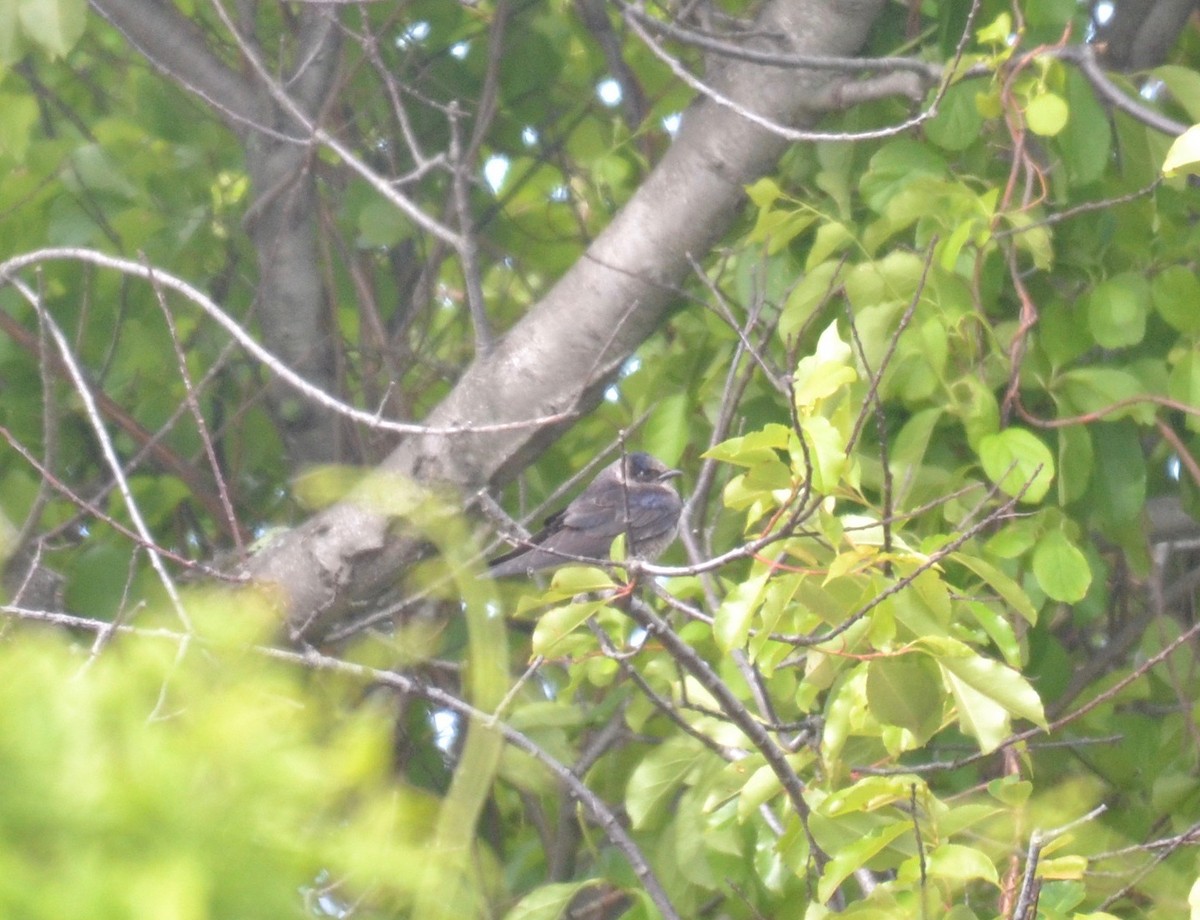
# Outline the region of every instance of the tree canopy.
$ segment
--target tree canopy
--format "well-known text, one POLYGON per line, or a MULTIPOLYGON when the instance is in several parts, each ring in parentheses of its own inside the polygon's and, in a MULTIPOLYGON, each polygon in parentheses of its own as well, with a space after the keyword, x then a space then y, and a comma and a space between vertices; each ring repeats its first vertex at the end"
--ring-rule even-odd
POLYGON ((1191 173, 1199 171, 1200 45, 1189 0, 854 0, 646 4, 643 0, 213 3, 21 0, 0 7, 0 669, 0 914, 32 918, 212 917, 798 918, 1199 917, 1200 731, 1195 599, 1200 430, 1200 238, 1191 173), (683 471, 680 540, 658 562, 633 559, 560 569, 542 579, 488 579, 483 559, 519 541, 618 455, 640 449, 683 471))

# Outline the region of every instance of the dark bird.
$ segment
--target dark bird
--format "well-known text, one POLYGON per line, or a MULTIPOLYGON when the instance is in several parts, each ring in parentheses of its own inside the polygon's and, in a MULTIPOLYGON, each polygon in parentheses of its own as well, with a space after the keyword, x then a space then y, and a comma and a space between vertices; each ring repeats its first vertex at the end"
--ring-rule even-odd
POLYGON ((523 575, 533 571, 578 562, 580 556, 592 560, 607 560, 613 539, 626 535, 627 555, 651 561, 662 553, 675 538, 682 505, 681 499, 669 480, 681 475, 679 470, 669 468, 648 453, 634 452, 620 458, 602 470, 584 491, 560 511, 545 520, 543 529, 520 546, 490 561, 489 568, 493 576, 523 575))

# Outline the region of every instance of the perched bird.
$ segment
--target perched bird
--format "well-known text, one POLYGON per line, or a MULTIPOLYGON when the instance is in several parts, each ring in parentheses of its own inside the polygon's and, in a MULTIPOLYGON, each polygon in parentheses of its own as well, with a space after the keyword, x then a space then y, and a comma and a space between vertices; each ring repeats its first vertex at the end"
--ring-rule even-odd
POLYGON ((577 562, 579 557, 596 560, 607 560, 613 539, 626 535, 628 556, 654 560, 674 540, 683 503, 669 480, 681 475, 679 470, 671 469, 649 454, 634 452, 620 458, 602 470, 582 493, 560 511, 545 520, 543 529, 522 545, 490 561, 490 573, 497 577, 527 574, 533 571, 577 562))

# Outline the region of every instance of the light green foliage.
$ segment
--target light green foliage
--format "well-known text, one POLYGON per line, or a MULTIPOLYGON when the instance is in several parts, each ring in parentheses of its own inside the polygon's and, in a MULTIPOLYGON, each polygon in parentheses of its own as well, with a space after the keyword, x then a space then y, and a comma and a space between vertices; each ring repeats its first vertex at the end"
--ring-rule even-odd
MULTIPOLYGON (((306 917, 322 884, 360 916, 560 918, 574 898, 609 884, 632 901, 627 917, 656 917, 645 883, 610 836, 624 826, 681 916, 904 918, 997 916, 1024 867, 1031 836, 1110 806, 1041 853, 1039 917, 1181 916, 1198 901, 1194 849, 1126 850, 1198 824, 1195 641, 1118 687, 1188 627, 1183 594, 1155 609, 1144 588, 1173 589, 1146 540, 1146 499, 1166 495, 1197 508, 1191 468, 1200 429, 1200 295, 1195 190, 1169 175, 1198 171, 1198 129, 1171 140, 1105 103, 1070 57, 1037 52, 1087 32, 1083 3, 987 1, 931 120, 891 136, 797 144, 747 191, 746 212, 713 253, 691 253, 708 278, 664 279, 684 295, 592 415, 578 421, 527 473, 519 499, 533 506, 625 431, 629 443, 683 469, 688 490, 708 462, 713 481, 692 521, 702 556, 754 545, 712 570, 657 579, 678 605, 658 599, 642 575, 638 592, 695 655, 687 660, 611 595, 628 573, 568 566, 545 588, 479 579, 476 541, 457 512, 462 504, 369 469, 393 442, 358 431, 352 459, 294 474, 263 401, 269 375, 192 308, 170 298, 174 338, 154 286, 65 262, 28 273, 106 403, 101 412, 124 461, 139 455, 129 486, 159 544, 209 562, 234 542, 174 349, 178 342, 202 412, 217 445, 220 474, 249 540, 350 496, 428 537, 430 555, 396 564, 397 604, 347 656, 453 689, 495 720, 446 732, 445 712, 413 696, 398 703, 354 680, 263 657, 266 614, 244 594, 184 595, 200 633, 181 655, 175 638, 119 634, 92 659, 85 639, 11 626, 0 646, 0 916, 197 919, 306 917), (501 724, 569 768, 618 818, 596 819, 540 759, 500 739, 501 724), (790 772, 802 783, 803 820, 786 783, 790 772)), ((622 26, 617 38, 649 113, 637 127, 595 97, 611 61, 570 3, 510 5, 505 43, 489 48, 498 5, 421 1, 356 6, 347 19, 338 89, 322 123, 390 177, 427 213, 449 219, 448 174, 409 161, 380 72, 396 77, 408 129, 431 157, 449 146, 445 106, 462 104, 464 139, 494 102, 477 154, 508 163, 498 191, 473 182, 468 192, 486 308, 498 331, 509 328, 581 254, 647 175, 670 141, 660 120, 687 110, 693 93, 622 26), (387 38, 367 54, 355 30, 387 38)), ((257 332, 256 196, 238 134, 143 61, 79 0, 0 0, 0 256, 67 244, 135 256, 193 282, 257 332)), ((329 151, 313 149, 321 272, 344 398, 388 417, 422 418, 476 353, 460 264, 329 151)), ((58 370, 41 374, 37 317, 11 286, 0 287, 0 427, 0 555, 7 557, 29 510, 39 508, 48 564, 65 575, 63 606, 86 617, 170 625, 157 576, 151 571, 75 396, 58 370), (51 489, 12 443, 52 457, 53 473, 112 517, 107 522, 51 489)), ((867 51, 950 65, 970 3, 926 0, 910 33, 907 3, 887 3, 867 51)), ((1191 123, 1200 118, 1200 60, 1193 35, 1154 73, 1165 89, 1153 104, 1133 77, 1113 76, 1119 91, 1191 123)), ((873 131, 911 117, 908 101, 887 98, 827 115, 822 131, 873 131)), ((261 48, 293 50, 290 7, 256 9, 261 48)), ((225 34, 211 7, 177 3, 207 37, 225 34)))
POLYGON ((268 620, 250 599, 231 594, 196 600, 191 610, 203 635, 181 652, 177 640, 119 635, 94 659, 85 644, 24 629, 0 647, 0 663, 7 678, 0 687, 0 849, 0 914, 32 920, 76 915, 83 905, 91 918, 304 917, 304 891, 312 898, 333 877, 348 881, 331 895, 346 902, 367 893, 366 916, 384 916, 406 902, 418 880, 434 810, 433 799, 388 778, 390 726, 381 709, 351 705, 361 688, 359 681, 321 680, 246 650, 268 620))

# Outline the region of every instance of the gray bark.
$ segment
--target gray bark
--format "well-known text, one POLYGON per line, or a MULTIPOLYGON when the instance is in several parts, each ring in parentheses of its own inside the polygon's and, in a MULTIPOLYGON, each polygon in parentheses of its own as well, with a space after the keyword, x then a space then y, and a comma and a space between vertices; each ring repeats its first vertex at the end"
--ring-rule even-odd
POLYGON ((1131 71, 1148 69, 1163 63, 1176 43, 1188 19, 1197 7, 1197 0, 1116 0, 1110 20, 1098 30, 1097 39, 1105 45, 1104 61, 1114 68, 1131 71))
MULTIPOLYGON (((335 392, 334 351, 314 231, 316 188, 310 164, 313 150, 303 130, 254 79, 235 70, 209 49, 203 33, 171 4, 133 0, 92 0, 93 7, 128 39, 155 67, 206 102, 242 140, 255 194, 247 225, 257 253, 259 266, 257 313, 265 345, 291 368, 327 392, 335 392)), ((334 20, 336 5, 303 5, 292 67, 281 67, 288 90, 298 107, 314 122, 335 82, 340 34, 334 20)), ((289 458, 296 466, 338 458, 338 419, 280 388, 271 388, 271 413, 288 447, 289 458)))

